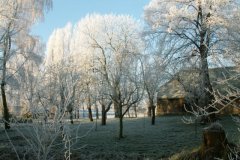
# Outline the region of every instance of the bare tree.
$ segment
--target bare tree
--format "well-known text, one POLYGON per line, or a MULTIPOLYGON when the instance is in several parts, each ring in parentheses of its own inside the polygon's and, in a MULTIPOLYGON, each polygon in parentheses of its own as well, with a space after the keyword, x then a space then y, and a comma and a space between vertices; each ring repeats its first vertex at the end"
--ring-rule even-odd
MULTIPOLYGON (((214 98, 212 94, 213 90, 209 77, 209 71, 208 73, 209 64, 208 59, 212 56, 222 52, 221 48, 217 45, 219 40, 223 37, 221 37, 225 32, 226 26, 227 26, 233 12, 229 12, 236 9, 235 1, 214 1, 216 0, 208 1, 203 0, 185 1, 176 1, 152 0, 145 8, 145 17, 146 21, 152 28, 154 33, 168 33, 168 37, 169 43, 176 43, 173 58, 190 59, 197 56, 199 61, 200 77, 200 82, 199 87, 201 95, 199 101, 199 105, 203 108, 207 106, 213 102, 214 98)), ((209 116, 211 120, 215 120, 215 114, 212 114, 209 116)), ((210 107, 209 107, 210 113, 215 109, 210 107)))
POLYGON ((109 97, 110 93, 110 89, 107 84, 104 78, 101 75, 99 76, 98 77, 97 83, 98 82, 96 86, 96 91, 98 92, 97 95, 97 101, 101 106, 101 112, 102 112, 101 116, 102 120, 101 118, 101 123, 102 125, 106 125, 107 115, 107 114, 110 109, 113 102, 112 101, 110 95, 109 97))
POLYGON ((53 100, 58 109, 58 114, 57 119, 61 119, 62 116, 64 116, 66 111, 70 113, 70 119, 73 124, 73 113, 76 95, 76 90, 80 76, 79 72, 78 72, 77 67, 73 62, 71 55, 70 45, 72 32, 72 24, 67 24, 64 28, 60 29, 56 29, 52 34, 49 40, 47 48, 46 67, 49 74, 48 78, 48 82, 52 85, 52 81, 54 85, 50 92, 50 96, 49 98, 53 100))
POLYGON ((0 39, 0 52, 2 52, 2 70, 1 87, 2 99, 4 111, 5 128, 8 129, 10 128, 9 121, 9 115, 7 103, 5 87, 7 83, 6 82, 8 78, 7 72, 8 68, 7 66, 10 61, 10 59, 16 55, 22 54, 21 52, 23 48, 21 47, 26 47, 26 45, 21 45, 23 41, 22 39, 31 36, 27 33, 29 33, 29 29, 33 23, 43 17, 45 9, 51 7, 51 0, 42 0, 38 2, 34 0, 30 1, 20 1, 16 0, 12 1, 8 0, 6 1, 0 1, 0 39))
POLYGON ((144 55, 142 64, 142 70, 143 75, 144 87, 146 91, 148 100, 148 116, 152 117, 151 124, 154 125, 155 123, 155 111, 157 98, 157 94, 159 91, 161 86, 166 82, 167 78, 164 68, 165 68, 163 60, 157 55, 151 54, 146 54, 148 55, 144 55))
POLYGON ((99 75, 106 83, 108 89, 109 87, 109 92, 104 92, 108 94, 113 102, 116 112, 119 118, 119 138, 123 138, 123 118, 131 106, 136 103, 141 99, 141 80, 139 62, 138 57, 143 43, 141 42, 139 28, 138 23, 129 16, 102 15, 90 15, 85 18, 79 22, 76 29, 75 40, 73 40, 75 46, 81 46, 78 44, 82 44, 82 48, 79 49, 86 54, 88 52, 88 60, 91 59, 90 64, 94 61, 94 68, 99 75))

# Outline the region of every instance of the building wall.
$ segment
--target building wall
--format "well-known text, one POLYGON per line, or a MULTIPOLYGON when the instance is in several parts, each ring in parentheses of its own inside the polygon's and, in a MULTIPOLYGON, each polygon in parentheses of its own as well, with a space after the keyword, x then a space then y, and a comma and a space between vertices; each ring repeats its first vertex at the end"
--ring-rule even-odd
POLYGON ((180 114, 185 112, 184 109, 184 98, 170 98, 172 99, 166 98, 159 98, 157 102, 157 108, 156 115, 171 114, 180 114))
MULTIPOLYGON (((222 110, 221 110, 220 114, 229 114, 238 115, 236 114, 240 115, 240 98, 235 99, 232 103, 229 103, 229 104, 225 106, 219 105, 216 106, 220 109, 223 107, 225 108, 222 110)), ((232 99, 234 99, 233 97, 232 99)))
MULTIPOLYGON (((156 115, 174 114, 181 114, 186 113, 184 106, 185 102, 184 97, 180 98, 158 98, 157 105, 156 115)), ((221 110, 220 114, 236 114, 240 115, 240 99, 237 99, 236 101, 231 104, 233 105, 229 105, 222 110, 221 110)), ((219 105, 218 108, 220 109, 224 106, 219 105)))

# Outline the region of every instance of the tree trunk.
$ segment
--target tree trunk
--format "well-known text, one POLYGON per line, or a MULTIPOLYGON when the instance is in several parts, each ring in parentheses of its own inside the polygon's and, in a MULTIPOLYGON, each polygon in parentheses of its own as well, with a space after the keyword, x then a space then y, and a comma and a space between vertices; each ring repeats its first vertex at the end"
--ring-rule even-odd
POLYGON ((60 102, 60 107, 59 105, 60 109, 60 117, 58 118, 61 118, 62 117, 64 113, 65 101, 65 97, 64 92, 65 88, 63 87, 63 83, 62 86, 60 88, 60 99, 61 97, 60 102))
POLYGON ((44 112, 44 121, 46 125, 48 122, 49 114, 48 116, 49 113, 47 109, 45 107, 44 112))
POLYGON ((151 111, 152 113, 151 108, 151 106, 149 104, 147 113, 148 117, 151 117, 151 111))
POLYGON ((29 108, 28 108, 32 115, 34 115, 36 111, 35 110, 33 107, 33 89, 32 80, 30 83, 30 94, 28 98, 28 102, 29 108))
POLYGON ((4 81, 1 85, 1 92, 2 96, 3 108, 4 115, 3 115, 5 127, 5 129, 10 129, 10 120, 9 119, 10 117, 7 104, 5 92, 5 86, 4 81))
POLYGON ((57 118, 57 122, 58 120, 60 124, 60 130, 63 131, 63 127, 62 120, 65 115, 65 111, 64 106, 65 108, 65 102, 64 89, 65 89, 63 85, 63 83, 60 87, 60 103, 59 108, 60 112, 57 118))
POLYGON ((120 113, 119 118, 119 139, 124 138, 123 135, 123 119, 122 106, 120 105, 118 105, 119 109, 119 115, 120 113))
POLYGON ((73 123, 73 110, 72 110, 70 112, 69 110, 70 117, 70 121, 72 125, 73 123))
MULTIPOLYGON (((199 103, 201 108, 206 107, 212 104, 213 100, 214 100, 214 96, 212 95, 213 91, 213 90, 212 86, 210 82, 209 73, 207 55, 207 50, 208 50, 206 45, 202 44, 200 48, 201 60, 201 70, 200 74, 201 78, 201 83, 200 87, 202 95, 200 98, 200 102, 199 103)), ((212 122, 216 120, 216 118, 215 113, 212 112, 216 111, 211 107, 206 111, 210 113, 209 117, 207 119, 212 122)), ((204 121, 206 121, 205 119, 204 121)))
POLYGON ((152 117, 151 124, 154 125, 155 125, 155 105, 152 105, 152 117))
POLYGON ((102 125, 106 125, 106 117, 105 106, 106 105, 102 104, 102 125))
POLYGON ((119 139, 125 138, 123 136, 123 116, 120 116, 119 119, 119 139))
POLYGON ((135 104, 134 107, 135 118, 137 118, 137 106, 135 104))
MULTIPOLYGON (((200 44, 199 51, 201 59, 200 74, 201 82, 200 87, 199 85, 202 94, 200 98, 200 102, 199 103, 201 108, 207 107, 208 106, 213 102, 214 98, 213 94, 212 96, 213 91, 212 84, 211 86, 209 75, 208 62, 207 58, 208 58, 209 47, 210 41, 210 29, 209 31, 210 25, 209 27, 206 21, 210 18, 211 14, 207 14, 206 19, 202 19, 206 17, 203 16, 201 3, 200 2, 198 7, 199 11, 198 14, 201 23, 200 40, 200 44)), ((211 107, 206 111, 210 113, 210 116, 208 117, 210 121, 215 121, 215 114, 213 113, 211 113, 215 110, 211 107)))
POLYGON ((93 122, 93 119, 91 107, 91 102, 90 95, 88 95, 88 116, 91 122, 92 120, 93 122))
POLYGON ((85 112, 84 114, 85 110, 83 106, 83 110, 82 115, 84 119, 85 117, 85 112))
POLYGON ((95 106, 96 110, 96 119, 99 119, 99 111, 97 105, 95 106))
POLYGON ((74 118, 77 119, 77 109, 75 109, 74 112, 74 118))
POLYGON ((90 121, 93 121, 93 119, 91 107, 88 107, 88 117, 90 121))
POLYGON ((154 125, 155 123, 155 108, 154 103, 152 98, 149 98, 149 104, 148 108, 150 108, 151 114, 151 124, 154 125))
POLYGON ((10 119, 9 121, 10 116, 7 103, 5 91, 6 79, 6 67, 7 59, 7 55, 9 52, 11 48, 11 37, 7 34, 4 40, 4 49, 2 61, 2 74, 1 91, 2 96, 3 112, 3 116, 5 123, 4 121, 5 127, 5 129, 10 129, 10 119))
POLYGON ((102 107, 102 125, 106 125, 107 113, 109 111, 112 104, 112 101, 111 101, 107 104, 107 108, 106 109, 106 104, 102 101, 101 105, 102 107))
POLYGON ((114 106, 115 118, 119 118, 120 117, 119 108, 117 107, 119 107, 117 103, 115 102, 114 101, 114 106))

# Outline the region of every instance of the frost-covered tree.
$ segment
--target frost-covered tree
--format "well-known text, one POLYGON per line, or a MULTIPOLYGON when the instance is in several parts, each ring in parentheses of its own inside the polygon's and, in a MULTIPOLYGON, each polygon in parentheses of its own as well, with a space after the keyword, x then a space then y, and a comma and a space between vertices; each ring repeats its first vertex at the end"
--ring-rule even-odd
POLYGON ((231 59, 231 60, 235 65, 239 66, 240 62, 239 59, 240 45, 240 29, 239 25, 240 21, 240 3, 239 0, 237 5, 236 6, 236 10, 238 11, 234 12, 234 13, 231 20, 230 20, 228 24, 227 31, 228 34, 225 36, 224 36, 222 44, 222 48, 225 48, 225 54, 222 56, 227 59, 231 59))
POLYGON ((98 75, 97 81, 98 83, 96 87, 97 95, 97 101, 101 106, 101 113, 102 111, 101 117, 102 115, 101 119, 101 123, 102 125, 106 125, 107 116, 107 112, 111 109, 112 101, 110 95, 109 97, 110 93, 109 94, 110 90, 110 89, 107 83, 101 75, 98 75))
POLYGON ((165 69, 164 62, 159 56, 155 54, 156 55, 150 54, 146 54, 142 59, 142 68, 144 87, 146 91, 147 95, 148 103, 148 116, 151 117, 152 117, 151 124, 154 125, 155 123, 155 112, 157 97, 157 93, 159 92, 160 88, 167 79, 168 76, 167 75, 164 70, 165 69))
POLYGON ((47 47, 46 65, 47 73, 47 82, 50 86, 49 87, 50 89, 48 97, 49 101, 52 105, 57 107, 57 115, 55 118, 60 121, 64 115, 67 110, 70 114, 71 123, 73 123, 73 119, 74 103, 76 99, 76 92, 79 79, 79 75, 77 69, 78 68, 73 62, 71 55, 71 51, 70 47, 72 34, 72 24, 67 24, 64 28, 60 29, 56 29, 52 34, 49 39, 47 47))
MULTIPOLYGON (((200 79, 201 81, 199 85, 200 91, 200 101, 199 106, 203 108, 211 104, 215 97, 212 94, 213 90, 212 86, 210 82, 208 69, 209 67, 209 58, 214 55, 222 54, 224 49, 219 45, 219 41, 221 41, 226 34, 226 28, 229 24, 233 17, 232 15, 238 10, 237 8, 236 1, 220 0, 191 0, 193 1, 185 0, 180 1, 176 0, 167 1, 163 0, 151 0, 149 4, 145 8, 145 19, 148 25, 152 28, 152 32, 156 34, 168 33, 168 39, 170 44, 173 43, 175 44, 175 48, 173 51, 173 58, 184 59, 182 58, 189 59, 193 58, 198 57, 198 62, 200 73, 200 79)), ((209 118, 214 119, 215 114, 211 114, 209 118)), ((214 109, 209 107, 210 112, 214 109)))
POLYGON ((44 48, 40 41, 37 41, 37 39, 33 39, 31 38, 29 39, 24 41, 24 43, 28 43, 27 47, 24 48, 23 53, 31 53, 31 54, 27 56, 27 59, 17 56, 16 55, 14 59, 11 59, 11 64, 10 62, 8 66, 12 69, 14 68, 14 72, 16 72, 15 74, 11 73, 8 84, 12 86, 12 91, 16 93, 12 95, 11 94, 12 100, 16 99, 14 103, 12 102, 11 101, 11 105, 15 106, 16 111, 21 111, 20 113, 15 113, 17 114, 25 114, 30 113, 30 115, 32 115, 36 114, 38 101, 37 90, 39 82, 40 79, 39 79, 41 71, 40 72, 40 67, 43 61, 43 58, 44 48), (13 80, 13 83, 10 82, 13 80))
MULTIPOLYGON (((16 55, 21 55, 27 54, 22 52, 23 48, 21 47, 25 47, 29 44, 24 44, 24 39, 31 37, 29 34, 30 28, 36 21, 44 17, 44 12, 51 7, 51 0, 29 0, 31 1, 25 0, 1 0, 0 3, 0 41, 1 65, 2 70, 1 79, 1 89, 3 109, 4 114, 3 115, 5 122, 5 127, 6 129, 10 128, 9 121, 9 114, 5 90, 7 82, 8 76, 8 64, 12 58, 16 55)), ((27 53, 30 54, 32 53, 27 53)))
POLYGON ((86 40, 84 43, 84 39, 82 39, 84 35, 83 34, 79 34, 80 26, 76 25, 73 31, 74 35, 71 40, 71 52, 73 59, 73 63, 78 66, 78 72, 81 73, 81 78, 80 82, 82 87, 82 97, 81 95, 82 103, 80 104, 86 105, 88 112, 88 117, 90 121, 93 121, 92 108, 93 104, 95 103, 96 97, 97 92, 95 88, 98 83, 96 80, 97 79, 95 66, 94 53, 93 49, 90 47, 86 47, 86 40))
POLYGON ((47 65, 58 65, 63 63, 67 63, 66 60, 69 60, 71 55, 71 51, 70 46, 71 48, 72 27, 72 25, 73 24, 69 23, 63 28, 59 28, 54 30, 52 34, 50 36, 47 45, 46 66, 47 65))
POLYGON ((123 118, 131 106, 139 101, 141 97, 142 89, 140 69, 138 58, 141 52, 143 44, 140 38, 140 28, 139 23, 130 16, 118 15, 99 15, 93 14, 86 17, 79 22, 75 29, 74 35, 73 46, 75 52, 74 55, 85 55, 80 57, 88 56, 90 60, 90 65, 93 64, 92 68, 96 74, 98 74, 107 85, 110 91, 105 93, 110 97, 114 104, 117 115, 119 118, 119 138, 123 138, 123 118))

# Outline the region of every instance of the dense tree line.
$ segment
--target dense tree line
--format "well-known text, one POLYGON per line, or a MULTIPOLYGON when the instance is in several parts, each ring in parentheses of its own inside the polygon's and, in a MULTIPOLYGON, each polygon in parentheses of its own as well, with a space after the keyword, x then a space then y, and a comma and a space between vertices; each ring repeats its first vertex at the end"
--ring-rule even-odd
MULTIPOLYGON (((119 119, 119 138, 123 138, 123 118, 132 107, 136 107, 139 102, 144 100, 148 102, 148 115, 152 117, 151 123, 155 125, 155 113, 157 94, 161 86, 174 74, 184 68, 196 68, 199 72, 199 87, 196 94, 199 99, 198 103, 191 104, 201 108, 206 108, 206 113, 211 121, 215 119, 216 108, 211 105, 219 99, 214 93, 209 77, 209 63, 215 60, 224 67, 221 62, 228 59, 233 65, 239 65, 238 57, 239 51, 239 29, 238 25, 239 19, 239 1, 216 0, 176 1, 152 0, 144 7, 145 25, 128 15, 116 15, 112 14, 106 15, 92 14, 88 15, 75 24, 68 24, 63 28, 55 29, 48 40, 45 58, 43 46, 37 38, 29 34, 30 27, 38 20, 44 16, 45 9, 51 8, 51 1, 33 1, 16 0, 14 1, 0 1, 0 47, 2 72, 1 77, 1 93, 5 124, 5 128, 9 128, 9 108, 7 104, 25 106, 25 112, 29 112, 34 115, 40 112, 45 114, 46 122, 49 117, 49 112, 55 112, 54 121, 62 123, 62 118, 67 111, 73 124, 73 112, 78 112, 79 106, 87 106, 89 118, 93 122, 92 110, 100 104, 102 115, 102 125, 106 125, 107 113, 112 106, 115 113, 115 117, 119 119), (8 98, 11 94, 12 99, 8 98)), ((238 93, 237 89, 233 94, 238 93)))

